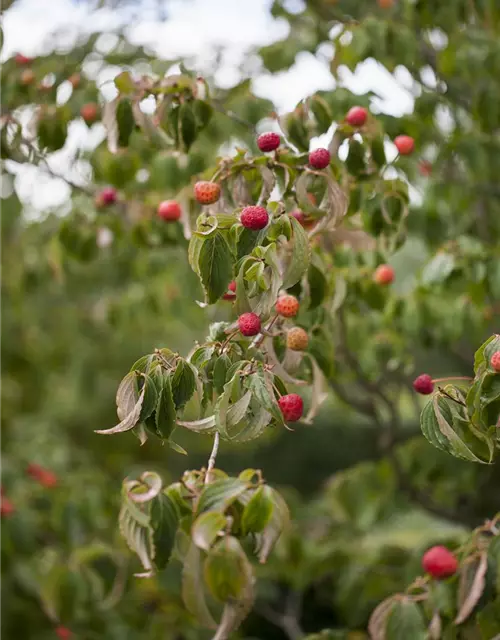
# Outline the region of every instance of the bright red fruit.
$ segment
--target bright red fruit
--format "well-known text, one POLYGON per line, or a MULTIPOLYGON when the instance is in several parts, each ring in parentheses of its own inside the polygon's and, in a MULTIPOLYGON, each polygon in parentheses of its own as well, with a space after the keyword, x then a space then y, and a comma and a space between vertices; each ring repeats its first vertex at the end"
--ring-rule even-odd
POLYGON ((11 514, 15 512, 15 508, 12 502, 7 498, 2 496, 0 502, 0 514, 1 518, 10 516, 11 514))
POLYGON ((279 406, 284 418, 288 422, 294 422, 299 420, 303 414, 303 399, 297 394, 293 393, 282 396, 278 401, 279 406))
POLYGON ((224 300, 234 300, 235 298, 236 287, 236 283, 235 281, 231 281, 228 286, 228 292, 227 292, 222 296, 224 300))
POLYGON ((80 110, 80 114, 84 121, 89 125, 93 124, 98 118, 99 112, 99 106, 95 103, 87 103, 82 106, 80 110))
POLYGON ((271 132, 269 133, 265 133, 260 135, 257 140, 257 144, 259 149, 264 152, 268 152, 276 150, 279 146, 281 141, 280 136, 276 133, 271 132))
POLYGON ((25 65, 32 64, 30 63, 34 60, 32 58, 25 56, 21 53, 17 53, 15 56, 15 60, 16 64, 20 66, 25 65))
POLYGON ((208 181, 200 181, 195 184, 194 189, 194 193, 196 200, 200 203, 204 205, 212 204, 218 201, 220 197, 220 186, 216 183, 208 181))
POLYGON ((445 546, 434 546, 427 551, 423 556, 422 561, 422 565, 425 572, 438 579, 447 577, 453 575, 458 570, 458 562, 454 554, 452 554, 445 546))
POLYGON ((346 120, 349 125, 356 127, 360 127, 364 125, 366 121, 368 114, 368 110, 360 106, 356 106, 351 108, 348 112, 346 116, 346 120))
POLYGON ((261 329, 261 321, 258 315, 252 312, 248 312, 241 315, 238 319, 238 326, 240 331, 243 335, 248 337, 257 335, 261 329))
POLYGON ((377 284, 384 285, 390 284, 394 281, 395 275, 394 269, 390 265, 384 264, 377 266, 374 275, 374 279, 377 284))
POLYGON ((500 351, 496 351, 492 356, 490 360, 491 367, 495 370, 495 371, 500 372, 500 351))
POLYGON ((269 216, 267 211, 264 207, 258 206, 247 206, 241 211, 240 222, 244 227, 253 230, 261 230, 268 224, 269 216))
POLYGON ((413 152, 415 143, 413 138, 409 136, 405 135, 401 135, 394 138, 394 143, 398 151, 402 155, 408 155, 413 152))
POLYGON ((329 165, 331 158, 330 152, 324 148, 319 148, 309 153, 309 163, 313 168, 318 169, 324 169, 329 165))
POLYGON ((181 208, 178 202, 174 200, 168 200, 160 203, 158 207, 157 213, 159 217, 166 221, 177 221, 181 216, 181 208))
POLYGON ((419 394, 426 395, 431 394, 434 390, 434 383, 431 377, 427 374, 422 374, 416 378, 413 382, 413 386, 416 392, 421 393, 419 394))
POLYGON ((59 640, 69 640, 72 636, 73 635, 71 631, 71 630, 66 627, 62 626, 58 626, 55 630, 56 635, 61 639, 59 640))
POLYGON ((282 316, 287 318, 296 316, 299 310, 299 302, 297 298, 292 295, 286 294, 279 297, 276 303, 275 308, 277 313, 282 316))
POLYGON ((108 206, 114 204, 117 200, 117 190, 113 187, 106 187, 98 194, 98 202, 104 206, 108 206))

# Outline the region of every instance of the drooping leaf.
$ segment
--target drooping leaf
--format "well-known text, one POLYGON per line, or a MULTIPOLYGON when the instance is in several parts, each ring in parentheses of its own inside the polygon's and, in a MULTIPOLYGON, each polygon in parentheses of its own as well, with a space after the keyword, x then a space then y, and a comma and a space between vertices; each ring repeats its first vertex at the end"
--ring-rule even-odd
POLYGON ((271 490, 266 484, 256 489, 245 507, 243 512, 241 525, 244 534, 250 533, 258 533, 262 531, 268 523, 272 515, 274 507, 274 503, 272 497, 271 490))
POLYGON ((386 640, 399 640, 403 638, 410 640, 426 640, 427 636, 427 632, 424 617, 417 603, 412 601, 407 598, 401 598, 396 601, 391 609, 387 619, 386 636, 386 640))
POLYGON ((457 604, 458 612, 455 620, 455 624, 462 624, 471 614, 481 597, 485 587, 485 578, 488 565, 488 556, 486 552, 482 552, 479 556, 467 559, 460 570, 460 578, 458 591, 457 604))
POLYGON ((225 293, 232 278, 233 258, 230 248, 222 233, 217 231, 204 239, 199 251, 198 264, 198 269, 205 292, 207 303, 212 304, 215 302, 225 293))
POLYGON ((270 519, 259 537, 257 550, 260 563, 265 563, 272 549, 284 530, 288 529, 290 522, 290 515, 288 507, 281 495, 275 489, 270 489, 270 495, 273 505, 273 510, 270 519))
POLYGON ((260 405, 274 417, 280 424, 284 424, 284 419, 276 399, 272 386, 272 374, 264 370, 261 364, 256 366, 256 370, 252 375, 247 378, 247 387, 260 405))
POLYGON ((293 233, 291 255, 289 263, 283 279, 283 288, 289 288, 299 282, 302 276, 308 270, 310 259, 310 246, 308 236, 304 229, 294 217, 290 217, 293 233))
POLYGON ((192 528, 192 541, 201 549, 208 551, 215 540, 219 532, 225 528, 227 521, 225 516, 219 511, 204 511, 195 521, 192 528))
POLYGON ((133 408, 127 416, 125 416, 121 422, 113 428, 105 430, 95 430, 95 433, 106 435, 110 435, 123 432, 128 431, 135 427, 139 420, 146 390, 146 385, 144 385, 133 408))
POLYGON ((226 536, 216 543, 209 552, 204 563, 204 578, 210 592, 215 599, 224 603, 233 599, 239 600, 249 579, 248 560, 237 538, 230 536, 226 536))
POLYGON ((172 378, 170 374, 164 378, 164 384, 160 394, 159 395, 155 415, 155 420, 156 432, 162 439, 167 440, 169 439, 175 426, 176 416, 176 410, 172 390, 172 378))
POLYGON ((207 511, 218 511, 222 512, 240 495, 246 490, 248 485, 244 482, 236 478, 228 478, 215 481, 205 486, 200 494, 196 510, 196 513, 200 514, 207 511))
POLYGON ((175 538, 180 518, 180 513, 176 503, 167 493, 161 493, 151 502, 151 526, 153 530, 153 540, 155 548, 155 564, 157 568, 162 569, 166 566, 169 560, 174 546, 175 538))
POLYGON ((216 629, 217 625, 207 605, 204 589, 203 573, 202 554, 201 550, 192 542, 184 559, 182 579, 182 596, 184 604, 188 610, 197 620, 202 625, 210 629, 216 629))
POLYGON ((181 409, 192 397, 196 388, 196 378, 192 367, 183 359, 179 359, 172 380, 172 393, 175 405, 177 409, 181 409))

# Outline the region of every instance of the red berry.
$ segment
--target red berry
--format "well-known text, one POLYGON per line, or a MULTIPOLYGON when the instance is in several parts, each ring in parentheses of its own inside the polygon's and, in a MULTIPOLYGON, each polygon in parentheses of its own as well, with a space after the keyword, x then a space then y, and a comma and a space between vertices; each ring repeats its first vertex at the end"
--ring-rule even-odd
POLYGON ((293 217, 298 221, 300 225, 306 229, 310 228, 315 225, 316 220, 310 218, 303 212, 299 210, 296 210, 289 213, 289 215, 293 217))
POLYGON ((432 163, 428 161, 424 160, 423 160, 418 164, 419 171, 421 175, 427 177, 431 175, 432 171, 432 163))
POLYGON ((59 640, 69 640, 72 636, 73 635, 71 631, 71 630, 66 627, 62 626, 58 626, 55 630, 56 635, 61 639, 59 640))
POLYGON ((15 60, 16 64, 20 66, 30 64, 33 60, 32 58, 25 56, 21 53, 17 53, 15 56, 15 60))
POLYGON ((277 313, 282 316, 287 318, 296 316, 299 310, 299 302, 295 296, 286 294, 279 297, 276 303, 275 308, 277 313))
POLYGON ((491 367, 497 372, 500 372, 500 351, 496 351, 492 356, 490 360, 491 367))
POLYGON ((194 193, 196 200, 200 203, 204 205, 212 204, 218 201, 220 197, 220 186, 216 183, 208 181, 200 181, 195 184, 194 189, 194 193))
POLYGON ((297 394, 293 393, 282 396, 278 401, 279 406, 284 418, 288 422, 294 422, 299 420, 303 414, 303 399, 297 394))
POLYGON ((228 286, 228 292, 227 292, 223 295, 223 299, 226 300, 234 300, 235 298, 236 287, 236 283, 235 281, 231 281, 228 286))
POLYGON ((280 136, 276 133, 271 132, 262 134, 258 137, 257 142, 258 148, 263 152, 268 152, 276 150, 279 146, 281 141, 280 136))
POLYGON ((58 483, 58 479, 56 474, 49 470, 35 463, 29 463, 26 469, 26 473, 30 476, 36 480, 43 486, 49 488, 56 486, 58 483))
POLYGON ((158 207, 157 213, 159 217, 166 221, 177 221, 181 216, 181 208, 178 202, 174 200, 168 200, 160 203, 158 207))
POLYGON ((257 335, 261 329, 261 321, 258 315, 252 312, 248 312, 241 315, 238 319, 238 326, 240 331, 243 335, 248 337, 257 335))
POLYGON ((408 155, 412 153, 414 149, 414 140, 412 137, 405 135, 401 135, 394 138, 394 143, 398 151, 402 155, 408 155))
POLYGON ((117 199, 117 190, 113 187, 105 187, 98 196, 98 203, 104 206, 108 206, 115 203, 117 199))
POLYGON ((240 222, 244 227, 253 230, 261 230, 268 224, 269 216, 267 211, 264 207, 258 206, 247 206, 241 211, 240 222))
POLYGON ((458 562, 455 556, 444 546, 434 546, 427 551, 423 556, 422 561, 422 565, 425 572, 438 579, 447 577, 456 573, 458 566, 458 562))
POLYGON ((413 382, 413 386, 416 392, 421 393, 419 394, 426 395, 431 394, 434 390, 434 383, 431 377, 427 374, 422 374, 416 378, 413 382))
POLYGON ((8 498, 4 497, 2 497, 0 503, 0 516, 3 517, 7 517, 11 515, 11 514, 15 512, 15 508, 13 504, 8 498))
POLYGON ((327 149, 319 148, 309 153, 309 163, 313 168, 318 169, 323 169, 327 167, 330 163, 331 157, 330 153, 327 149))
POLYGON ((360 106, 356 106, 351 108, 348 112, 346 116, 346 120, 348 124, 354 127, 360 127, 364 125, 366 121, 368 114, 368 110, 360 106))
POLYGON ((82 106, 80 110, 80 114, 84 121, 89 125, 93 123, 97 120, 99 112, 99 106, 95 103, 87 103, 82 106))
POLYGON ((382 285, 386 285, 391 283, 394 281, 395 275, 394 269, 389 265, 383 264, 377 267, 374 274, 374 279, 377 284, 382 285))

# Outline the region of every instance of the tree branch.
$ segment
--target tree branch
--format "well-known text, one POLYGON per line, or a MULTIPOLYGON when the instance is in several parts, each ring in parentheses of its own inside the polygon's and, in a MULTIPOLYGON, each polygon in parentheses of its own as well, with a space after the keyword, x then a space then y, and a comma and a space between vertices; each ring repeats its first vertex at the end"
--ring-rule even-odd
POLYGON ((210 456, 205 477, 205 484, 210 484, 211 478, 210 479, 212 469, 215 467, 216 458, 218 451, 220 439, 220 435, 218 431, 216 431, 214 437, 213 447, 210 456))
POLYGON ((274 625, 282 629, 290 640, 300 640, 306 635, 301 627, 299 622, 302 611, 302 593, 294 590, 290 590, 287 595, 285 605, 285 610, 282 614, 277 612, 272 608, 266 604, 262 604, 255 608, 256 613, 274 625))

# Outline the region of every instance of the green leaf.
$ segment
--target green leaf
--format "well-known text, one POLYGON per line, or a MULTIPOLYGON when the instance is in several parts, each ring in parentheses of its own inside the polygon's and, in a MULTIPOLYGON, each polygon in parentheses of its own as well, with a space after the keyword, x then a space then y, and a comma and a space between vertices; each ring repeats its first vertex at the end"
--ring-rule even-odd
POLYGON ((257 233, 249 228, 242 227, 238 235, 237 244, 237 259, 239 260, 252 253, 253 249, 257 246, 260 245, 263 239, 266 235, 266 229, 262 230, 257 233))
POLYGON ((290 515, 288 507, 281 495, 275 489, 270 489, 270 495, 273 505, 273 510, 270 519, 261 534, 259 535, 257 551, 260 563, 265 563, 275 544, 284 530, 288 529, 290 522, 290 515))
POLYGON ((164 385, 159 395, 155 416, 155 421, 156 431, 159 437, 166 440, 169 439, 175 426, 176 418, 176 410, 172 390, 172 384, 171 375, 167 375, 164 380, 164 385))
POLYGON ((365 171, 366 167, 365 160, 365 151, 362 143, 352 138, 349 142, 349 148, 348 155, 345 162, 347 168, 350 173, 355 176, 358 176, 365 171))
POLYGON ((162 569, 166 566, 169 560, 174 546, 176 534, 180 518, 180 513, 176 503, 167 493, 161 493, 151 502, 151 526, 153 530, 153 541, 155 548, 155 556, 154 560, 157 568, 162 569))
POLYGON ((157 387, 155 381, 151 375, 145 375, 143 379, 143 388, 145 389, 144 398, 141 410, 140 417, 140 421, 145 421, 152 414, 155 409, 157 402, 158 398, 158 394, 157 387))
POLYGON ((258 533, 262 531, 268 523, 272 515, 274 507, 271 490, 266 484, 256 489, 249 501, 246 505, 243 512, 241 525, 244 534, 251 533, 258 533))
POLYGON ((205 237, 199 253, 198 266, 200 277, 205 291, 207 302, 212 305, 215 302, 225 293, 232 278, 233 258, 230 248, 225 238, 220 232, 217 231, 210 236, 205 237))
POLYGON ((195 521, 192 528, 192 541, 201 549, 208 551, 215 540, 219 532, 225 528, 227 523, 226 517, 218 511, 206 511, 199 516, 195 521))
POLYGON ((179 111, 179 122, 180 134, 185 150, 188 151, 196 138, 196 132, 197 128, 195 115, 192 107, 190 103, 186 102, 181 105, 179 111))
POLYGON ((205 127, 209 122, 213 114, 213 108, 211 104, 207 101, 198 99, 194 101, 193 105, 193 109, 197 122, 199 128, 201 129, 205 127))
POLYGON ((116 119, 118 130, 118 146, 121 148, 128 146, 130 137, 135 129, 135 119, 133 113, 131 100, 128 98, 122 98, 118 103, 116 109, 116 119))
POLYGON ((257 402, 277 420, 279 424, 284 424, 284 419, 273 391, 272 382, 272 374, 265 371, 261 364, 257 364, 255 373, 248 377, 246 381, 247 387, 252 393, 257 402))
POLYGON ((308 278, 310 302, 309 307, 310 310, 318 307, 323 301, 327 292, 327 281, 323 271, 313 264, 310 264, 307 277, 308 278))
POLYGON ((213 375, 213 381, 215 390, 220 394, 223 393, 224 388, 226 381, 226 376, 228 369, 232 364, 230 359, 226 354, 222 354, 216 361, 214 366, 213 375))
POLYGON ((387 640, 423 640, 427 638, 425 619, 418 605, 414 602, 408 599, 400 599, 395 602, 388 616, 387 622, 386 635, 387 640))
POLYGON ((228 478, 215 481, 204 487, 199 497, 196 513, 202 513, 208 511, 219 511, 223 512, 232 502, 247 489, 248 484, 236 478, 228 478))
POLYGON ((371 144, 371 152, 372 158, 375 163, 378 167, 383 167, 386 163, 386 158, 383 138, 375 138, 371 144))
MULTIPOLYGON (((132 430, 139 421, 144 400, 146 388, 146 385, 144 385, 139 395, 135 404, 130 412, 122 419, 120 423, 111 429, 103 430, 95 430, 95 433, 106 435, 110 435, 127 431, 132 430)), ((131 384, 128 381, 127 384, 131 384)))
POLYGON ((215 599, 224 603, 231 599, 240 599, 248 580, 248 560, 238 540, 232 536, 227 536, 215 544, 208 554, 204 564, 204 578, 210 592, 215 599))
POLYGON ((293 216, 290 219, 293 231, 293 245, 291 258, 284 276, 283 283, 283 288, 289 288, 299 282, 302 276, 308 268, 310 259, 310 248, 308 236, 304 229, 293 216))
POLYGON ((135 89, 135 85, 133 80, 129 72, 125 71, 115 77, 114 82, 115 86, 121 94, 125 94, 132 93, 135 89))
POLYGON ((192 397, 196 388, 196 378, 192 367, 183 359, 179 359, 175 372, 172 379, 172 393, 175 405, 177 409, 181 409, 192 397))
POLYGON ((202 626, 212 629, 216 629, 217 625, 212 616, 207 605, 204 590, 203 576, 202 553, 198 547, 192 542, 184 559, 182 581, 182 598, 187 609, 197 620, 202 626))

